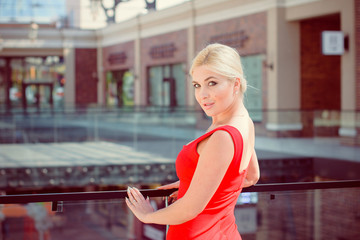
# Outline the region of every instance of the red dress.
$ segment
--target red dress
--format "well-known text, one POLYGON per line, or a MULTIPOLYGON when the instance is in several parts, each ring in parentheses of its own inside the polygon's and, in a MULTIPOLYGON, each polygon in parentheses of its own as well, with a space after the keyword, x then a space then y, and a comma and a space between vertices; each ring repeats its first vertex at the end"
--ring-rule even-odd
POLYGON ((242 189, 242 184, 246 175, 247 169, 239 173, 239 169, 243 150, 243 140, 241 134, 238 129, 229 125, 225 125, 217 128, 203 135, 187 145, 181 150, 176 160, 176 169, 180 182, 178 194, 178 199, 184 196, 191 182, 197 163, 199 156, 197 152, 197 144, 208 137, 216 131, 221 130, 227 131, 231 136, 234 143, 234 156, 224 177, 217 190, 204 210, 198 216, 191 220, 182 224, 170 226, 167 235, 167 240, 185 240, 190 239, 203 240, 240 240, 241 238, 235 223, 234 210, 238 197, 242 189))

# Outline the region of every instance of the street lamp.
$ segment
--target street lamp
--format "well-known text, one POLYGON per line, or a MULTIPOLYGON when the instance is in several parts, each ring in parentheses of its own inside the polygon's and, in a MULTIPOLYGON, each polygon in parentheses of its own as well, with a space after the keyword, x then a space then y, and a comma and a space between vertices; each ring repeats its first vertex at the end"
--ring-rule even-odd
POLYGON ((99 0, 101 1, 101 5, 104 11, 107 18, 107 23, 115 23, 115 12, 117 5, 121 3, 122 2, 127 2, 131 0, 99 0))
POLYGON ((156 10, 156 0, 145 0, 146 5, 146 9, 149 10, 156 10))
MULTIPOLYGON (((100 2, 101 6, 102 7, 107 18, 107 23, 115 23, 115 12, 117 5, 123 2, 128 2, 132 0, 90 0, 91 2, 91 9, 94 16, 96 13, 96 9, 100 2)), ((156 10, 156 0, 144 0, 144 1, 146 5, 145 9, 148 10, 156 10)))

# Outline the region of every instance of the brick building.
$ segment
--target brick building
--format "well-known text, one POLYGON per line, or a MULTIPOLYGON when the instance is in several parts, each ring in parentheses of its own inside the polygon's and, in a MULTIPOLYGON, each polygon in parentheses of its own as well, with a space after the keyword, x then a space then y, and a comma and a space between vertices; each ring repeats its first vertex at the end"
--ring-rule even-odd
MULTIPOLYGON (((21 27, 1 26, 2 51, 0 51, 2 80, 1 88, 3 92, 9 92, 14 81, 12 72, 13 60, 29 57, 59 56, 64 66, 63 76, 66 81, 64 88, 64 102, 68 105, 86 106, 93 104, 111 106, 196 106, 187 74, 192 59, 199 50, 209 43, 214 42, 224 43, 235 48, 240 52, 248 81, 250 85, 245 101, 257 125, 257 133, 270 136, 308 136, 323 135, 340 136, 345 144, 359 144, 359 115, 356 111, 360 109, 359 51, 356 43, 359 41, 359 14, 360 4, 358 0, 308 0, 304 1, 292 0, 277 1, 269 0, 240 1, 236 0, 193 0, 171 8, 138 16, 132 19, 97 30, 56 29, 50 26, 40 26, 35 40, 28 39, 28 31, 21 27), (323 53, 324 42, 321 37, 324 31, 335 31, 343 35, 340 40, 332 40, 336 48, 343 40, 344 52, 336 55, 327 55, 323 53)), ((1 105, 11 106, 11 100, 4 96, 1 105)))

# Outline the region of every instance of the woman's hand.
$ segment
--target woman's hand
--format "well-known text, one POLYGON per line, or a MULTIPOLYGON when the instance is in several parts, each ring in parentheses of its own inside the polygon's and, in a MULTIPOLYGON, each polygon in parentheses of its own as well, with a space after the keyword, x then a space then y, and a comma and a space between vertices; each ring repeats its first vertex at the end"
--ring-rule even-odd
MULTIPOLYGON (((180 181, 178 181, 173 183, 172 183, 158 187, 157 189, 161 190, 168 189, 172 189, 177 188, 178 190, 180 183, 180 181)), ((168 202, 170 204, 176 201, 178 196, 178 191, 173 192, 169 197, 168 202)))
POLYGON ((127 193, 129 198, 125 198, 126 203, 127 205, 136 217, 141 221, 145 223, 149 223, 147 219, 146 218, 150 213, 154 212, 154 210, 150 203, 150 202, 149 198, 145 199, 138 189, 134 188, 128 187, 127 193))

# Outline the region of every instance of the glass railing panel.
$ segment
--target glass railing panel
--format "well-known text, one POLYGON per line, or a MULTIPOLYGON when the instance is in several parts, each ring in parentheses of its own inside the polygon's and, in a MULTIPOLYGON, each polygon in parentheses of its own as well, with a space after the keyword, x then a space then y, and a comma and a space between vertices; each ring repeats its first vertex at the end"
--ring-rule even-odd
POLYGON ((123 199, 115 200, 92 201, 70 202, 64 202, 60 213, 55 214, 62 217, 62 225, 60 229, 59 228, 51 229, 51 234, 56 235, 58 239, 74 238, 79 237, 86 239, 127 239, 135 233, 131 231, 135 228, 133 226, 134 219, 132 215, 131 216, 123 199))
POLYGON ((161 156, 175 160, 177 153, 181 150, 182 146, 192 140, 196 134, 195 123, 196 121, 193 113, 164 111, 159 111, 154 112, 149 111, 136 113, 133 116, 132 126, 133 134, 133 147, 138 151, 161 155, 161 156))
MULTIPOLYGON (((59 240, 76 239, 99 240, 138 239, 165 239, 166 230, 166 226, 154 225, 145 225, 140 222, 132 215, 123 199, 113 199, 109 200, 85 201, 74 201, 58 202, 57 211, 52 211, 52 203, 47 202, 41 203, 15 204, 6 204, 1 207, 1 218, 2 222, 1 229, 2 239, 46 239, 59 240)), ((160 197, 151 198, 151 204, 156 208, 164 208, 164 200, 160 197)))
POLYGON ((16 133, 15 128, 16 130, 16 124, 13 119, 7 115, 0 115, 0 130, 1 128, 0 135, 0 144, 9 143, 15 143, 16 141, 16 133))
MULTIPOLYGON (((270 239, 359 239, 360 235, 359 223, 360 219, 360 187, 348 188, 259 192, 245 192, 241 194, 235 207, 236 224, 243 239, 265 240, 270 239)), ((2 239, 52 239, 59 240, 76 239, 108 239, 153 239, 160 240, 165 239, 166 226, 150 224, 143 224, 134 217, 127 207, 123 199, 109 199, 107 200, 70 201, 58 202, 56 207, 51 203, 5 204, 1 205, 2 239)), ((165 202, 162 197, 150 197, 151 204, 157 209, 165 207, 165 202)))
POLYGON ((312 239, 316 240, 327 239, 359 239, 360 235, 360 230, 359 226, 360 220, 360 188, 344 188, 342 189, 324 189, 295 191, 273 192, 249 193, 241 193, 244 195, 255 194, 252 198, 246 197, 243 199, 239 198, 239 203, 235 209, 236 219, 239 231, 244 239, 255 239, 259 240, 274 239, 312 239))
POLYGON ((321 138, 330 137, 334 138, 339 136, 339 129, 341 126, 341 113, 340 111, 332 110, 325 110, 321 111, 315 111, 314 114, 313 125, 314 123, 314 136, 317 137, 321 138))
POLYGON ((304 117, 308 117, 306 113, 300 111, 294 110, 271 110, 267 111, 264 111, 264 116, 263 120, 258 124, 265 124, 264 129, 270 133, 272 132, 276 135, 273 136, 285 137, 289 136, 289 133, 296 131, 302 130, 304 124, 308 122, 304 121, 304 117))
MULTIPOLYGON (((18 164, 13 159, 13 152, 8 152, 8 144, 18 145, 22 153, 26 152, 21 162, 32 163, 27 159, 37 157, 27 149, 39 149, 38 145, 44 144, 41 148, 50 150, 42 153, 49 157, 47 161, 37 161, 35 165, 26 165, 30 168, 47 167, 49 163, 55 168, 81 166, 87 166, 94 163, 93 158, 97 156, 96 160, 108 158, 104 155, 93 155, 89 158, 85 158, 82 149, 91 145, 98 153, 103 152, 102 143, 109 143, 115 148, 130 147, 129 151, 134 152, 139 156, 143 154, 147 155, 147 159, 160 159, 173 164, 182 146, 202 134, 210 123, 201 111, 193 108, 143 107, 105 109, 96 107, 83 109, 73 107, 62 110, 52 110, 30 111, 27 115, 20 111, 9 114, 0 114, 0 149, 7 157, 0 156, 1 161, 5 163, 0 170, 0 178, 3 178, 2 173, 10 168, 9 164, 18 164), (49 151, 54 148, 64 149, 65 154, 56 155, 49 151), (70 150, 66 146, 77 143, 78 152, 70 150), (59 155, 62 159, 69 155, 68 161, 58 160, 59 155), (66 166, 67 161, 72 164, 66 166), (206 123, 201 125, 202 120, 206 123), (56 162, 61 165, 52 164, 56 162)), ((263 111, 263 122, 256 122, 256 148, 260 162, 262 173, 261 183, 278 182, 317 181, 321 179, 357 179, 359 175, 356 170, 360 148, 356 146, 343 145, 339 136, 335 137, 329 135, 331 131, 335 133, 334 126, 345 134, 352 135, 359 127, 360 121, 359 112, 317 111, 306 111, 292 110, 272 111, 263 111), (336 169, 340 166, 346 168, 341 176, 336 169), (316 135, 305 135, 312 132, 316 135)), ((24 177, 16 179, 16 186, 26 185, 29 178, 25 173, 24 177)), ((56 179, 49 178, 48 181, 63 182, 64 175, 56 179)), ((113 155, 112 164, 122 167, 121 163, 114 161, 119 157, 113 155)), ((127 164, 136 164, 133 155, 127 159, 127 164)))

